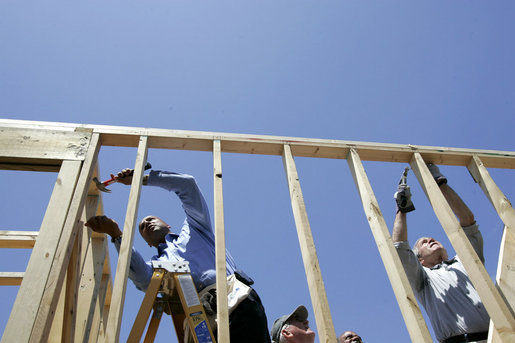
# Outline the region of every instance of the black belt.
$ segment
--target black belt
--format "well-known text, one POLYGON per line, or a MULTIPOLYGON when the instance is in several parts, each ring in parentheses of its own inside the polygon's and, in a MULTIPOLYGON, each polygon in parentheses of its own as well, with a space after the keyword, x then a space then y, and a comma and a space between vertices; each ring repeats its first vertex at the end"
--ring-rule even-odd
POLYGON ((487 339, 488 337, 488 331, 485 332, 471 333, 460 335, 455 336, 448 338, 443 341, 445 343, 456 343, 473 342, 487 339))

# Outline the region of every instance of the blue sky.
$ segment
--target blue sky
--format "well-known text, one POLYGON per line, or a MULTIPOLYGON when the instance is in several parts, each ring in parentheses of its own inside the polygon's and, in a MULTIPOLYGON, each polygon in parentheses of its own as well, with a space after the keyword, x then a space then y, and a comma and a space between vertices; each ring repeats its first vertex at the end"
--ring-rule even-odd
MULTIPOLYGON (((112 1, 24 3, 7 0, 0 3, 0 118, 332 139, 514 151, 515 51, 513 41, 515 5, 512 1, 448 1, 424 2, 396 1, 203 1, 112 1)), ((348 328, 358 332, 368 342, 406 342, 410 340, 363 211, 346 161, 296 158, 297 166, 337 335, 348 328)), ((266 309, 270 327, 274 319, 303 302, 313 314, 299 249, 281 158, 276 156, 223 155, 225 219, 227 246, 242 269, 252 276, 266 309)), ((10 195, 10 202, 2 204, 2 229, 38 230, 57 174, 0 172, 2 193, 10 195)), ((443 172, 476 215, 485 239, 486 268, 491 276, 495 275, 502 223, 464 167, 442 167, 443 172)), ((209 152, 149 151, 149 160, 155 168, 194 174, 213 210, 212 157, 209 152)), ((364 163, 390 231, 394 213, 393 193, 405 164, 364 163)), ((413 174, 409 174, 416 211, 408 217, 410 243, 424 233, 449 243, 413 174)), ((138 218, 150 213, 162 216, 177 229, 184 219, 178 201, 160 189, 144 188, 138 218)), ((134 163, 135 150, 103 147, 100 156, 101 177, 134 163)), ((113 193, 104 197, 105 213, 123 223, 129 188, 113 184, 113 193)), ((2 250, 1 271, 23 271, 27 262, 29 251, 2 250)), ((127 335, 143 295, 129 282, 122 336, 127 335)), ((514 199, 513 171, 492 169, 490 173, 509 199, 514 199)), ((11 309, 17 287, 2 287, 0 306, 11 309)), ((156 342, 169 341, 171 325, 163 320, 156 342)), ((148 258, 155 253, 137 236, 136 247, 148 258)), ((0 329, 4 328, 10 311, 4 310, 0 316, 0 329)), ((112 270, 117 256, 112 248, 112 270)))

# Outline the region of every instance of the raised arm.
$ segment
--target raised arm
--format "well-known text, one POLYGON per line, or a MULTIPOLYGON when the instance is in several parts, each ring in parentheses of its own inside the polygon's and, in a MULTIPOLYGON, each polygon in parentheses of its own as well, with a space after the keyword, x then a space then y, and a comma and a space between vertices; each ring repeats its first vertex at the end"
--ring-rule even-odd
POLYGON ((409 280, 413 288, 418 291, 422 289, 424 284, 425 272, 417 257, 411 249, 407 239, 407 228, 406 213, 398 211, 396 215, 393 227, 392 238, 395 247, 397 251, 409 280))
POLYGON ((193 176, 185 174, 181 174, 167 171, 151 171, 149 175, 148 182, 148 186, 158 186, 167 190, 175 192, 180 199, 190 225, 199 229, 212 232, 212 229, 209 210, 205 200, 193 176))
POLYGON ((407 241, 407 224, 406 213, 416 210, 411 199, 411 193, 409 185, 407 183, 407 178, 408 168, 405 168, 405 170, 398 185, 397 190, 394 195, 394 198, 396 202, 396 214, 393 227, 392 238, 393 242, 407 241))
MULTIPOLYGON (((202 194, 193 176, 168 171, 152 170, 149 175, 145 175, 143 179, 143 185, 157 186, 167 190, 175 192, 179 196, 189 224, 196 228, 210 232, 212 232, 211 222, 208 207, 202 194)), ((111 175, 116 181, 126 185, 130 185, 132 181, 133 169, 122 169, 117 175, 111 175)))
POLYGON ((423 288, 425 275, 425 272, 417 257, 412 251, 408 242, 407 223, 407 213, 416 210, 411 200, 411 195, 410 188, 406 183, 407 170, 406 169, 397 188, 397 192, 394 195, 396 203, 396 213, 393 226, 392 235, 392 240, 400 258, 411 285, 415 290, 419 291, 423 288))
POLYGON ((483 244, 483 239, 480 231, 479 230, 473 213, 461 198, 447 182, 447 178, 442 174, 437 166, 433 164, 428 164, 428 167, 432 175, 439 186, 441 191, 459 222, 468 238, 482 262, 484 263, 483 244))
POLYGON ((475 218, 472 212, 457 193, 447 184, 441 184, 440 188, 449 205, 459 221, 461 226, 464 227, 469 226, 475 223, 475 218))
POLYGON ((393 226, 392 235, 392 239, 394 243, 397 242, 407 241, 408 239, 407 228, 407 218, 406 213, 405 213, 398 211, 396 214, 393 226))

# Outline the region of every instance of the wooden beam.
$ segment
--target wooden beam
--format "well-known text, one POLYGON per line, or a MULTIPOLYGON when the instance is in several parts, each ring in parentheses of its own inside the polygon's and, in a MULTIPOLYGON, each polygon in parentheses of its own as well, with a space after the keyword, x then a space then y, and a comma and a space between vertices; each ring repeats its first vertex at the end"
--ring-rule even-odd
POLYGON ((62 337, 63 333, 64 313, 64 309, 66 293, 66 287, 61 287, 61 289, 59 292, 59 298, 53 317, 52 325, 48 337, 48 343, 62 343, 63 339, 62 337))
POLYGON ((22 161, 25 159, 35 159, 39 161, 58 160, 56 161, 69 160, 84 160, 85 156, 90 140, 92 129, 85 131, 42 130, 30 128, 8 128, 0 126, 0 161, 12 162, 17 160, 22 161))
POLYGON ((495 326, 499 332, 510 332, 515 330, 515 319, 509 308, 495 287, 486 270, 460 225, 446 200, 432 176, 425 162, 420 154, 415 153, 410 164, 427 196, 435 212, 451 243, 455 249, 468 275, 479 295, 495 326))
POLYGON ((115 280, 114 285, 114 293, 111 300, 111 305, 106 330, 105 343, 119 342, 119 336, 124 303, 131 256, 134 238, 134 233, 136 225, 138 207, 140 198, 141 189, 148 149, 148 137, 142 136, 139 143, 131 188, 124 226, 123 237, 120 248, 115 280))
POLYGON ((494 207, 501 219, 514 236, 515 234, 515 212, 510 201, 508 199, 495 183, 481 160, 478 156, 474 156, 468 166, 468 169, 487 197, 494 207))
POLYGON ((16 286, 21 285, 25 272, 0 272, 0 286, 16 286))
POLYGON ((0 158, 0 170, 30 171, 45 172, 59 172, 61 161, 57 160, 49 162, 44 160, 28 159, 2 158, 0 158))
MULTIPOLYGON (((513 312, 515 308, 515 236, 512 230, 508 230, 505 226, 501 243, 498 268, 497 277, 497 284, 506 300, 510 305, 513 312)), ((515 341, 515 332, 510 332, 511 341, 515 341)))
POLYGON ((59 242, 60 234, 63 227, 80 171, 81 161, 65 161, 61 168, 44 217, 41 226, 38 239, 33 250, 26 270, 26 274, 20 287, 2 338, 2 342, 28 342, 35 322, 37 311, 41 302, 50 271, 52 261, 59 242))
POLYGON ((417 302, 401 261, 395 248, 387 226, 360 158, 358 153, 352 148, 347 159, 353 177, 362 201, 363 207, 376 243, 395 295, 409 333, 411 338, 412 342, 426 342, 431 343, 432 339, 420 309, 417 305, 417 302))
MULTIPOLYGON (((496 279, 498 288, 499 288, 507 302, 511 305, 511 309, 513 310, 515 303, 515 236, 512 231, 508 230, 505 226, 503 233, 500 249, 496 279)), ((515 332, 500 332, 495 329, 493 321, 491 319, 490 324, 488 343, 494 343, 506 341, 511 342, 515 341, 515 332)))
POLYGON ((296 225, 299 242, 304 264, 308 285, 310 291, 320 342, 336 342, 336 336, 323 281, 321 271, 311 230, 301 189, 300 182, 293 156, 289 145, 284 145, 283 161, 287 179, 291 201, 292 208, 296 225))
MULTIPOLYGON (((209 151, 211 147, 211 141, 219 137, 223 142, 222 152, 226 152, 250 154, 281 155, 283 145, 288 144, 295 155, 302 157, 310 157, 343 159, 348 153, 348 149, 355 148, 360 154, 362 160, 409 163, 413 152, 419 152, 429 161, 436 161, 441 164, 466 166, 474 153, 480 156, 488 167, 515 169, 515 152, 481 150, 405 145, 333 140, 310 139, 304 138, 211 133, 187 132, 172 130, 165 132, 157 129, 144 131, 149 137, 149 148, 155 148, 202 151, 209 151)), ((134 146, 134 138, 127 134, 112 134, 113 130, 103 130, 97 126, 95 131, 102 133, 102 141, 104 145, 121 146, 134 146)))
POLYGON ((30 339, 31 342, 41 342, 46 340, 50 330, 53 312, 58 300, 58 290, 62 287, 66 269, 68 266, 72 249, 79 225, 80 217, 82 213, 87 195, 87 192, 97 160, 100 147, 100 138, 98 134, 93 134, 90 141, 90 144, 87 150, 76 187, 66 218, 59 242, 56 248, 54 257, 51 262, 51 267, 43 296, 39 307, 30 339))
POLYGON ((214 171, 213 175, 214 181, 214 203, 215 235, 216 278, 217 300, 217 321, 218 325, 217 336, 217 342, 229 342, 229 324, 228 301, 227 297, 228 291, 227 282, 226 259, 225 237, 224 218, 223 193, 222 171, 221 150, 221 143, 218 139, 213 141, 213 155, 214 171))
MULTIPOLYGON (((77 308, 77 329, 76 327, 74 342, 88 342, 95 310, 97 303, 97 299, 104 267, 104 263, 107 250, 107 242, 103 234, 100 237, 86 234, 90 229, 84 228, 84 238, 89 238, 89 243, 81 271, 80 290, 77 308)), ((85 222, 91 216, 95 214, 99 201, 100 197, 96 195, 89 195, 83 220, 85 222)))
POLYGON ((83 222, 79 222, 76 229, 77 233, 75 238, 68 265, 64 287, 65 287, 65 294, 64 313, 62 333, 62 343, 67 342, 72 343, 74 341, 77 313, 78 289, 81 265, 82 241, 83 222))
MULTIPOLYGON (((98 294, 97 301, 95 305, 95 309, 92 321, 91 330, 89 337, 89 343, 95 343, 105 340, 105 329, 109 313, 110 305, 111 292, 111 288, 112 284, 110 274, 102 274, 102 277, 98 294)), ((109 263, 108 254, 106 254, 106 260, 103 265, 109 263)))
MULTIPOLYGON (((68 267, 66 278, 66 288, 64 309, 66 314, 64 317, 61 341, 76 342, 84 341, 80 333, 84 334, 84 328, 87 324, 87 320, 83 319, 88 316, 89 312, 85 307, 84 303, 88 301, 89 307, 93 307, 95 299, 86 299, 89 289, 83 284, 84 278, 86 283, 95 279, 93 275, 84 276, 84 270, 90 267, 86 258, 91 251, 91 234, 89 229, 83 226, 89 217, 95 214, 99 200, 99 195, 89 195, 92 188, 90 183, 88 190, 88 195, 85 202, 81 217, 81 222, 78 223, 78 232, 68 267)), ((98 167, 94 170, 93 175, 97 174, 98 167)))
MULTIPOLYGON (((507 301, 512 311, 515 307, 515 262, 515 230, 515 211, 507 198, 495 183, 479 157, 474 156, 468 167, 470 172, 496 210, 499 216, 505 225, 500 250, 496 281, 497 281, 497 286, 503 294, 503 298, 507 301)), ((491 320, 490 342, 515 341, 515 332, 501 332, 493 329, 495 324, 491 320)))
MULTIPOLYGON (((78 310, 78 330, 76 336, 76 342, 88 342, 95 343, 99 341, 100 330, 102 332, 100 341, 104 340, 104 326, 103 317, 107 318, 109 307, 107 306, 104 314, 104 303, 106 296, 106 292, 111 291, 111 275, 109 257, 106 235, 91 231, 89 248, 86 257, 82 271, 81 289, 84 291, 79 299, 78 310)), ((98 215, 104 215, 101 193, 92 181, 89 187, 86 211, 84 218, 85 220, 93 214, 98 215), (96 207, 96 211, 90 212, 96 207)), ((98 163, 93 175, 98 177, 98 163)))
POLYGON ((360 155, 360 160, 409 163, 413 152, 421 153, 426 161, 438 164, 466 166, 474 153, 481 158, 486 167, 515 169, 515 152, 511 151, 486 150, 399 144, 365 142, 342 140, 302 138, 294 137, 239 134, 212 132, 173 130, 115 126, 27 121, 0 119, 0 127, 11 128, 23 128, 70 131, 89 129, 101 134, 102 145, 136 147, 140 136, 149 136, 149 148, 206 151, 212 151, 212 141, 216 139, 223 141, 222 152, 251 154, 282 155, 284 144, 289 145, 294 156, 345 159, 350 148, 354 148, 360 155))
POLYGON ((27 248, 32 249, 34 246, 39 233, 38 231, 12 231, 2 230, 0 233, 0 248, 27 248))

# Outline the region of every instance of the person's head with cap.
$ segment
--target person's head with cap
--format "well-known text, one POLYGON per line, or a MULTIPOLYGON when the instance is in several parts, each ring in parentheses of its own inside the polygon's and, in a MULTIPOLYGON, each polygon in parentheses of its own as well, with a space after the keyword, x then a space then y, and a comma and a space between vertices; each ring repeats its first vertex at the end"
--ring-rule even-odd
POLYGON ((292 342, 290 343, 304 342, 313 343, 315 338, 315 333, 309 328, 308 313, 307 308, 300 304, 290 315, 284 315, 274 321, 271 333, 273 343, 292 342))

